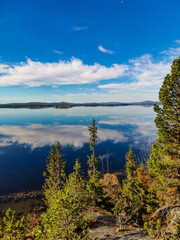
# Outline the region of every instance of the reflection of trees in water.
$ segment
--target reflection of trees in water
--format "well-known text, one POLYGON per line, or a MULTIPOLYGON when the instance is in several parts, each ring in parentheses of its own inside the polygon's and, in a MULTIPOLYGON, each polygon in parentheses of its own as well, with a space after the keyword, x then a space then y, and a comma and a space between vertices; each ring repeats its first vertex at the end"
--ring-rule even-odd
POLYGON ((106 154, 103 154, 100 159, 101 161, 101 169, 102 175, 107 174, 105 173, 110 173, 110 169, 111 163, 109 160, 109 158, 114 154, 110 153, 109 152, 107 148, 106 154))
POLYGON ((152 149, 151 151, 151 146, 142 146, 136 156, 137 164, 139 165, 143 164, 147 164, 147 162, 150 156, 152 149))

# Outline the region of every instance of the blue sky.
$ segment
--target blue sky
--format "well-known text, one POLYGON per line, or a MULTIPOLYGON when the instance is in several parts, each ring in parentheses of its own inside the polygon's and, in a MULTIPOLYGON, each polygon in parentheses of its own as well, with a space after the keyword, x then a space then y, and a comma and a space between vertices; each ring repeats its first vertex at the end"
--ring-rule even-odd
POLYGON ((80 0, 0 0, 0 103, 37 101, 56 102, 66 101, 71 102, 93 102, 116 101, 125 102, 149 100, 158 100, 158 91, 166 74, 170 72, 171 62, 180 55, 180 20, 179 16, 180 6, 180 0, 80 0))

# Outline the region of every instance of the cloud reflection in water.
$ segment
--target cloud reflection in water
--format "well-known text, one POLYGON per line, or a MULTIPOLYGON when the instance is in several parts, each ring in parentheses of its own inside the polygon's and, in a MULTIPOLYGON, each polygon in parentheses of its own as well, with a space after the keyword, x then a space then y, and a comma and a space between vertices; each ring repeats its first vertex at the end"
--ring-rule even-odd
MULTIPOLYGON (((33 149, 40 147, 42 147, 56 143, 58 141, 60 141, 61 145, 66 146, 72 146, 75 148, 81 148, 84 144, 89 142, 89 134, 88 127, 84 125, 50 125, 36 124, 32 124, 27 126, 7 125, 0 126, 0 134, 5 135, 1 139, 0 146, 4 146, 9 145, 14 143, 23 144, 29 146, 33 149)), ((110 140, 115 143, 122 142, 126 142, 127 138, 124 133, 122 133, 119 131, 110 129, 106 129, 98 128, 98 142, 104 142, 110 140)))

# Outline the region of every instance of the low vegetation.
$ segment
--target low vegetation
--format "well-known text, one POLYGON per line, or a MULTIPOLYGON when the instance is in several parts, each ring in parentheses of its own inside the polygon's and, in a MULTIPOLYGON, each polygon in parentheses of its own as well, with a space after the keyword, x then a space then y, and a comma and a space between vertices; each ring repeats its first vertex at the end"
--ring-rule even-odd
POLYGON ((91 153, 87 158, 88 170, 86 177, 82 173, 80 161, 76 158, 73 171, 68 177, 66 174, 66 163, 62 155, 62 150, 59 142, 51 148, 47 162, 46 172, 44 173, 45 181, 43 188, 44 200, 46 207, 41 214, 32 213, 25 217, 18 218, 15 213, 10 209, 5 212, 0 227, 0 238, 6 240, 25 239, 48 240, 58 239, 73 240, 81 239, 88 240, 92 239, 89 229, 91 225, 93 209, 99 209, 113 212, 116 217, 119 230, 120 231, 129 226, 144 226, 150 236, 166 239, 180 239, 180 168, 180 58, 173 62, 172 66, 171 75, 166 75, 158 96, 163 106, 154 105, 154 109, 157 114, 155 121, 158 131, 158 138, 152 148, 152 152, 146 166, 142 163, 139 167, 131 146, 126 156, 126 163, 125 168, 126 178, 120 183, 116 175, 108 173, 102 174, 98 169, 98 163, 100 159, 95 153, 95 147, 97 140, 97 129, 94 118, 92 124, 89 128, 90 138, 89 144, 91 153))

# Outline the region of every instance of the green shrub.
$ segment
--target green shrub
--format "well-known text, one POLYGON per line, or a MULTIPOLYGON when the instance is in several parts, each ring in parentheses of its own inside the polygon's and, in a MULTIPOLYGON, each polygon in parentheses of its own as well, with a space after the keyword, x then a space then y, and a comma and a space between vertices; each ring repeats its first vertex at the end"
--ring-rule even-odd
POLYGON ((0 238, 3 240, 22 240, 26 239, 25 237, 26 229, 26 225, 24 217, 23 217, 20 219, 19 220, 16 218, 15 211, 13 211, 9 208, 6 212, 2 222, 0 226, 0 238))
POLYGON ((144 228, 147 229, 149 235, 155 237, 160 237, 161 235, 161 221, 159 218, 157 221, 153 220, 148 221, 150 222, 145 222, 144 224, 144 228))

